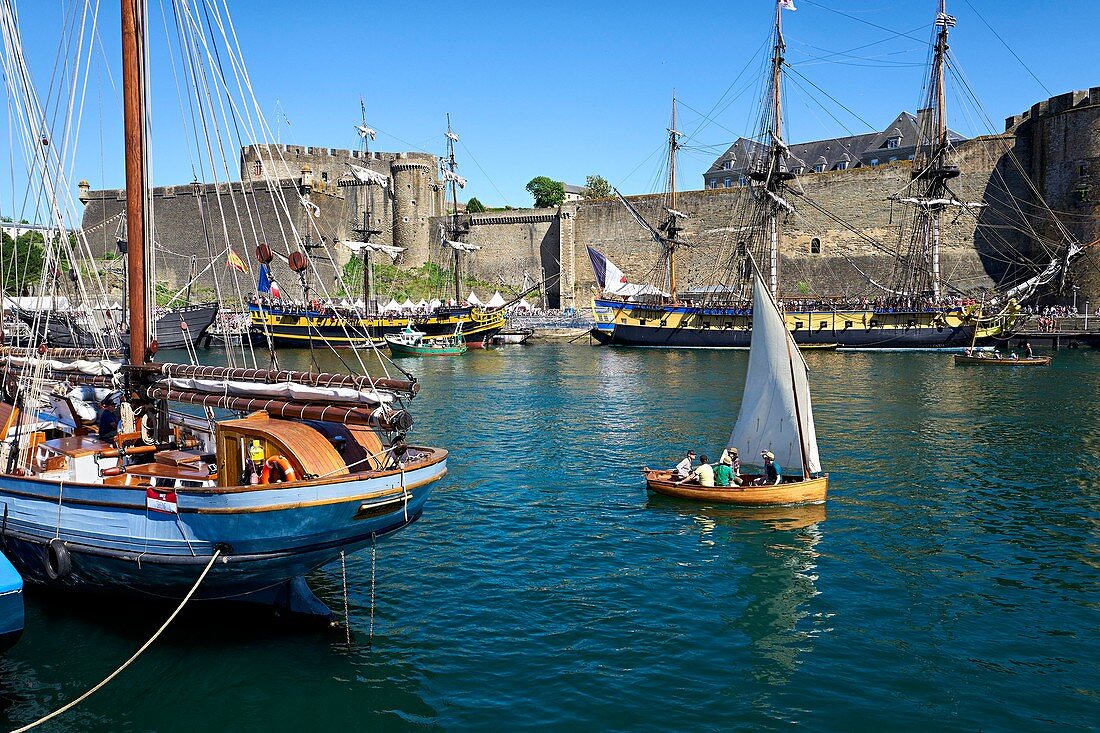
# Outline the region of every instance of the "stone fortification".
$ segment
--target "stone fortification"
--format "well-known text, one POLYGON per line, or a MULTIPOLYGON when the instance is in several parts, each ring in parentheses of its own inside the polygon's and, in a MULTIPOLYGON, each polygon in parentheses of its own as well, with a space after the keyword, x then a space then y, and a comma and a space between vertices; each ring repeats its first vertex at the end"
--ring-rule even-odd
MULTIPOLYGON (((206 239, 217 253, 229 242, 242 257, 251 260, 257 239, 284 251, 283 239, 340 240, 360 238, 355 229, 372 229, 374 240, 407 248, 402 264, 412 266, 450 259, 440 246, 439 227, 448 224, 436 157, 417 153, 376 153, 285 145, 246 147, 241 156, 242 182, 220 186, 176 186, 155 191, 157 238, 165 253, 181 261, 161 268, 157 276, 178 287, 186 280, 190 254, 195 255, 200 272, 208 261, 206 239), (385 175, 386 185, 350 185, 350 164, 385 175), (257 215, 240 226, 232 201, 248 190, 257 215), (289 211, 280 213, 273 201, 277 189, 289 203, 289 211), (202 202, 208 232, 204 233, 197 207, 202 202)), ((945 280, 965 290, 976 290, 1025 270, 1011 271, 1020 262, 1044 263, 1050 259, 1045 245, 1026 233, 1032 229, 1056 247, 1063 242, 1054 226, 1044 223, 1043 203, 1058 213, 1062 225, 1083 244, 1100 238, 1100 87, 1056 96, 1006 120, 1006 132, 961 142, 953 157, 962 174, 948 183, 958 200, 984 204, 980 209, 949 209, 944 218, 942 265, 945 280), (1027 176, 1015 168, 1019 160, 1027 176)), ((840 224, 844 222, 895 252, 911 209, 895 200, 911 176, 911 162, 903 161, 800 177, 792 202, 798 211, 782 222, 781 275, 789 294, 854 295, 877 293, 856 268, 877 280, 889 282, 895 258, 840 224), (836 220, 817 212, 811 202, 832 213, 836 220)), ((479 278, 519 288, 525 279, 552 278, 549 294, 553 305, 585 307, 596 290, 585 244, 604 252, 634 280, 643 282, 656 270, 657 246, 617 200, 571 202, 557 209, 504 211, 461 216, 460 237, 482 248, 464 257, 465 270, 479 278)), ((733 242, 737 204, 748 190, 734 187, 679 193, 676 208, 687 214, 680 257, 680 287, 704 282, 733 242)), ((84 191, 85 227, 94 243, 116 227, 123 203, 120 191, 84 191)), ((1080 295, 1100 304, 1100 279, 1084 257, 1071 275, 1083 289, 1080 295)), ((660 221, 665 204, 661 196, 635 196, 630 201, 649 221, 660 221)), ((293 295, 297 279, 277 267, 277 277, 293 295)), ((346 248, 336 248, 337 268, 350 256, 346 248)))

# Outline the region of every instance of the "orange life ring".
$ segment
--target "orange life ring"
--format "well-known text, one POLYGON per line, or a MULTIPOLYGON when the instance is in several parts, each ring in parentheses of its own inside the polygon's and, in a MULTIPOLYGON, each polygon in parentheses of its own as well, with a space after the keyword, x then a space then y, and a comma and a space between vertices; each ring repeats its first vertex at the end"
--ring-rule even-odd
POLYGON ((289 481, 297 481, 296 472, 290 463, 288 459, 281 455, 277 455, 265 461, 261 474, 260 483, 272 483, 272 475, 277 468, 283 478, 276 478, 274 482, 289 481))

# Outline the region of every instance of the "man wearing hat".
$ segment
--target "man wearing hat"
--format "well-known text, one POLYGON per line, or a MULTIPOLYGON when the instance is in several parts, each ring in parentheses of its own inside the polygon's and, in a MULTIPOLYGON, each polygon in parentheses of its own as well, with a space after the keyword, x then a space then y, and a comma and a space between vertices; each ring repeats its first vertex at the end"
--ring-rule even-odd
POLYGON ((782 471, 780 466, 775 460, 775 456, 771 451, 765 450, 760 452, 764 462, 765 473, 755 482, 759 485, 778 485, 782 480, 782 471))
POLYGON ((730 447, 723 450, 716 473, 716 485, 721 486, 738 486, 742 484, 742 480, 740 477, 740 462, 738 449, 734 447, 730 447))
POLYGON ((695 450, 688 450, 686 456, 676 467, 676 472, 681 479, 685 479, 692 475, 694 471, 693 463, 696 456, 695 450))

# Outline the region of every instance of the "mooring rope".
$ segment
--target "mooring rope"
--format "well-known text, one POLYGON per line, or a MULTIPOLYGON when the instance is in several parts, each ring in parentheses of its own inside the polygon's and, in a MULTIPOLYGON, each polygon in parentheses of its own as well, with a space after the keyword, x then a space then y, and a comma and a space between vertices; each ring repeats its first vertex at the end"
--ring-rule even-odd
POLYGON ((222 551, 216 549, 203 571, 187 594, 174 611, 146 643, 140 648, 123 664, 98 684, 77 698, 62 707, 30 724, 14 730, 12 733, 24 733, 66 712, 79 704, 101 689, 133 663, 136 659, 152 645, 167 628, 193 596, 209 572, 222 551))

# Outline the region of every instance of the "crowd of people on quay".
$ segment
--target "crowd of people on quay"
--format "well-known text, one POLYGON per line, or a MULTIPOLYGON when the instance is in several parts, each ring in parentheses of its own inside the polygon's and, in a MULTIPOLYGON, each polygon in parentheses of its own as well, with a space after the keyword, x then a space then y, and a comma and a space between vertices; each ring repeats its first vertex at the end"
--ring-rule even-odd
MULTIPOLYGON (((789 313, 813 312, 854 311, 870 311, 883 314, 891 313, 926 312, 961 313, 979 303, 975 298, 951 298, 935 300, 930 298, 893 297, 872 299, 864 297, 819 298, 789 299, 778 301, 779 308, 789 313)), ((702 300, 695 301, 685 300, 685 304, 703 308, 715 308, 727 311, 729 315, 752 315, 751 301, 739 303, 712 303, 702 300)))

